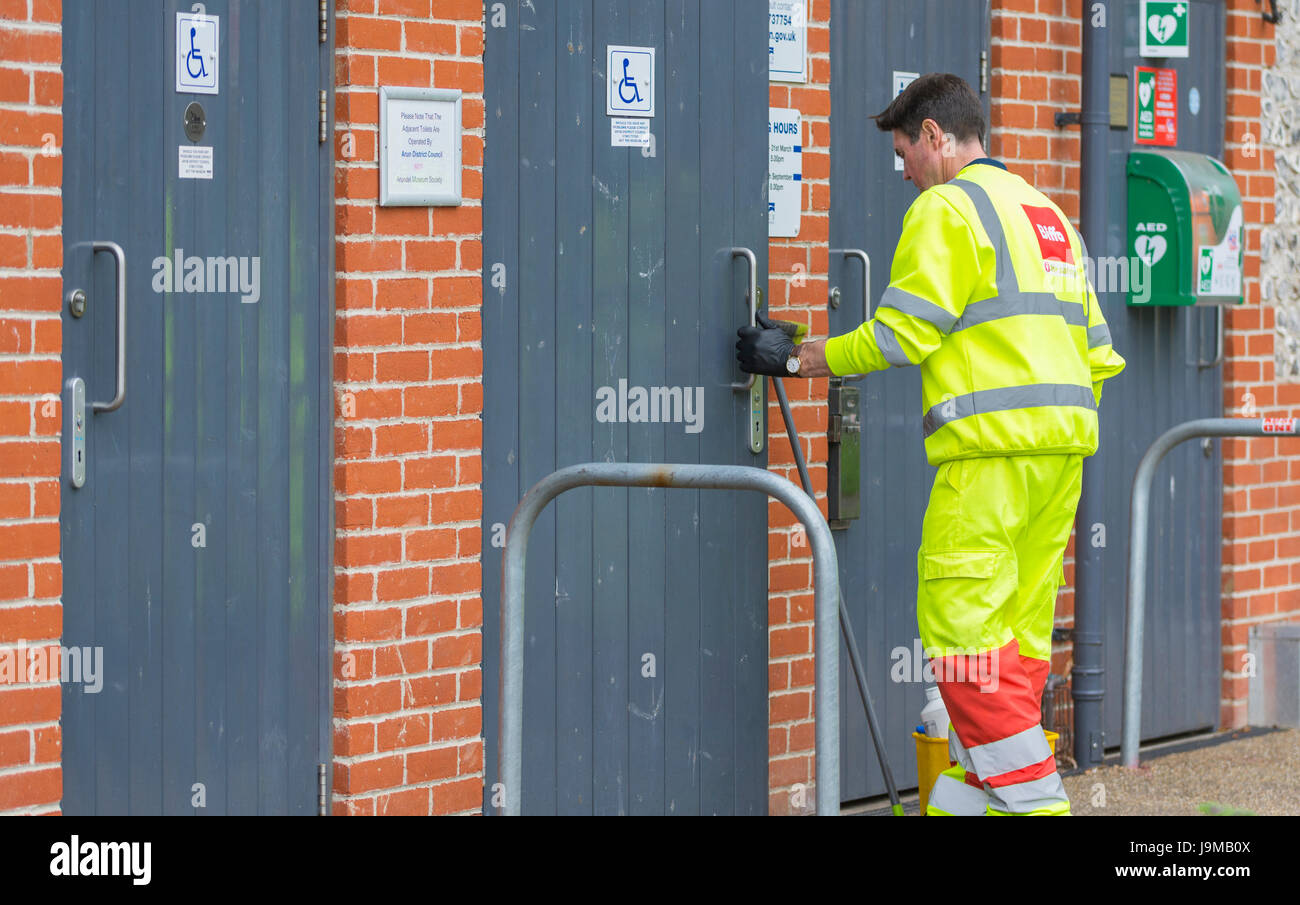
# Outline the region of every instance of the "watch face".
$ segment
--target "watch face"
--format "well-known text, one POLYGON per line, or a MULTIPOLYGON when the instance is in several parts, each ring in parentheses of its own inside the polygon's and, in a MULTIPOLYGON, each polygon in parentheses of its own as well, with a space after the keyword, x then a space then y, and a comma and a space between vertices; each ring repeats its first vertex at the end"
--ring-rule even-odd
POLYGON ((792 356, 787 359, 786 366, 788 373, 792 374, 797 374, 799 369, 799 358, 796 356, 792 356))

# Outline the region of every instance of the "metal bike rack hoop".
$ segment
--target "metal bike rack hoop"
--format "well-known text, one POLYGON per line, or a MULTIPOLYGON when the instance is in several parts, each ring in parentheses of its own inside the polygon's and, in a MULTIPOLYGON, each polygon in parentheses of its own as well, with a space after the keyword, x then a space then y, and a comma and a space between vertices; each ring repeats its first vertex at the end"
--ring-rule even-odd
POLYGON ((1134 478, 1131 500, 1123 702, 1121 761, 1127 767, 1138 768, 1141 711, 1148 532, 1151 487, 1158 464, 1171 449, 1187 439, 1210 436, 1229 437, 1273 437, 1296 436, 1298 421, 1293 418, 1210 418, 1189 421, 1174 426, 1155 440, 1141 459, 1134 478))
POLYGON ((830 529, 814 501, 792 482, 758 467, 728 465, 627 463, 585 463, 559 469, 536 483, 518 504, 508 526, 502 569, 500 685, 498 779, 504 786, 503 815, 519 816, 521 807, 523 732, 523 655, 525 570, 528 539, 535 521, 551 500, 570 489, 585 486, 606 486, 744 490, 760 491, 783 502, 805 526, 814 558, 815 601, 816 803, 818 816, 838 816, 840 802, 838 668, 839 644, 838 600, 839 594, 837 555, 830 529))

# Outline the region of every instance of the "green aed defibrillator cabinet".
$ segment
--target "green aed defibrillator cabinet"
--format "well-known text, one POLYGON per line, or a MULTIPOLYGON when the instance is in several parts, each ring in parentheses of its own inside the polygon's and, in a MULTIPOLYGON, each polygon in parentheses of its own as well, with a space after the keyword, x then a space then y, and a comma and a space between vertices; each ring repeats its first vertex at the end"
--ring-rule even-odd
POLYGON ((1221 162, 1204 154, 1170 150, 1143 150, 1130 152, 1127 165, 1128 251, 1130 258, 1129 305, 1137 306, 1231 305, 1244 303, 1242 269, 1244 240, 1242 203, 1235 180, 1221 162))

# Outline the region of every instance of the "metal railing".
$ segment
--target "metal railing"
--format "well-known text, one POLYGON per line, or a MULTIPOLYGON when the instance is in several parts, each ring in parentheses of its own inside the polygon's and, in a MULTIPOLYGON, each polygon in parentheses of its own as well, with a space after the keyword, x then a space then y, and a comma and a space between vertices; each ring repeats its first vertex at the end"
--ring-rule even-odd
POLYGON ((1265 437, 1297 435, 1297 420, 1293 418, 1211 418, 1190 421, 1174 426, 1154 441, 1142 458, 1135 474, 1131 501, 1128 576, 1128 601, 1126 623, 1121 759, 1125 766, 1135 768, 1139 765, 1138 751, 1140 738, 1147 554, 1151 486, 1158 463, 1175 446, 1193 437, 1265 437))
POLYGON ((522 801, 524 589, 527 546, 534 522, 551 500, 569 489, 586 486, 607 486, 745 490, 760 491, 783 502, 805 526, 814 558, 815 626, 816 806, 819 817, 839 815, 840 799, 838 562, 830 529, 814 501, 793 483, 765 470, 748 466, 690 464, 589 463, 565 467, 540 480, 527 492, 514 511, 507 530, 502 582, 498 778, 504 787, 503 815, 518 816, 522 801))

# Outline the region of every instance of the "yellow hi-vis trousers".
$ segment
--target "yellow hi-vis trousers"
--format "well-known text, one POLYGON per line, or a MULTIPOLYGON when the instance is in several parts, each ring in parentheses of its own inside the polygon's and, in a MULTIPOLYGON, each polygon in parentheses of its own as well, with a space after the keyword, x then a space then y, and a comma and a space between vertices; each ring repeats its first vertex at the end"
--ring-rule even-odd
POLYGON ((918 559, 918 620, 920 635, 950 717, 950 758, 957 764, 940 775, 929 797, 927 815, 1069 815, 1069 802, 1040 722, 1042 694, 1050 668, 1051 634, 1056 596, 1064 580, 1062 563, 1081 492, 1082 454, 1043 454, 971 458, 947 461, 939 466, 924 519, 918 559))

